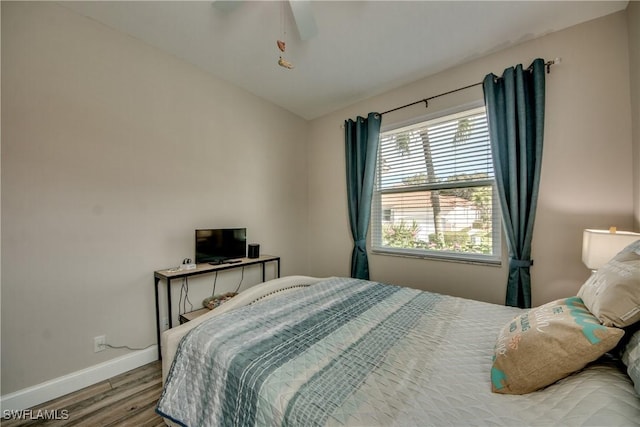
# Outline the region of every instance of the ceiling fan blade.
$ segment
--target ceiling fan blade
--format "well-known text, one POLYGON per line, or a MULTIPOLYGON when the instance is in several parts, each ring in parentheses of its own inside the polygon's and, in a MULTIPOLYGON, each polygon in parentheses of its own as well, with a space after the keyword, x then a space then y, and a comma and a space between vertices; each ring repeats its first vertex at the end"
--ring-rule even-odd
POLYGON ((301 40, 305 41, 310 39, 317 35, 318 31, 311 5, 312 1, 308 0, 290 0, 289 2, 297 28, 301 40))
POLYGON ((242 2, 242 0, 214 0, 212 3, 214 7, 224 12, 229 12, 237 8, 242 2))

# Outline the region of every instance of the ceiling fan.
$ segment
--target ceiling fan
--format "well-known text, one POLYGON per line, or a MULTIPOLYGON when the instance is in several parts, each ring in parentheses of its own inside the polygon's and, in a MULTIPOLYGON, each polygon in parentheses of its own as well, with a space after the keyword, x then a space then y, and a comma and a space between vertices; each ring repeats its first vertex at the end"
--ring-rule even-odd
MULTIPOLYGON (((305 41, 310 39, 317 35, 318 31, 314 15, 311 6, 312 0, 282 0, 289 4, 292 12, 299 36, 302 41, 305 41)), ((214 0, 213 6, 223 11, 227 12, 232 10, 244 2, 242 0, 214 0)))

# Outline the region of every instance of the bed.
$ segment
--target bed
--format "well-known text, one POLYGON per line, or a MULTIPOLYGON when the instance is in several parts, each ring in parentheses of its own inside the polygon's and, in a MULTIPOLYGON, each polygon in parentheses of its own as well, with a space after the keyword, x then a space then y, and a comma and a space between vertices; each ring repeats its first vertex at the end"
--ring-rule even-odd
MULTIPOLYGON (((611 327, 614 347, 548 385, 527 393, 495 391, 501 385, 498 366, 500 341, 513 331, 516 318, 527 328, 534 320, 530 311, 352 278, 318 278, 291 276, 259 284, 198 319, 165 332, 162 336, 164 389, 156 410, 171 425, 200 426, 236 425, 275 426, 349 425, 354 426, 473 425, 640 425, 640 384, 635 385, 630 375, 640 362, 640 333, 629 327, 625 339, 619 339, 622 328, 611 327)), ((527 379, 539 379, 561 364, 548 358, 540 370, 527 372, 527 379)), ((576 315, 578 296, 563 302, 565 311, 582 326, 586 325, 583 315, 576 315)), ((592 338, 603 337, 600 324, 591 326, 592 338)), ((554 352, 536 344, 545 357, 554 352)), ((541 317, 539 326, 547 326, 550 319, 541 317)), ((550 305, 549 312, 558 313, 558 305, 550 305)))

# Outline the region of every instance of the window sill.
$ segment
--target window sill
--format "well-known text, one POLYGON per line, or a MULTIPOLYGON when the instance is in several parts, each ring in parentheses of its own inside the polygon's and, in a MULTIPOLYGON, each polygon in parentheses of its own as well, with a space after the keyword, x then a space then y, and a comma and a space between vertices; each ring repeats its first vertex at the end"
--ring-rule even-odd
POLYGON ((375 255, 400 257, 438 261, 460 263, 487 266, 498 267, 502 267, 502 259, 493 255, 471 254, 462 254, 453 252, 431 253, 426 253, 423 251, 412 251, 409 249, 399 249, 395 250, 391 248, 371 248, 371 253, 375 255))

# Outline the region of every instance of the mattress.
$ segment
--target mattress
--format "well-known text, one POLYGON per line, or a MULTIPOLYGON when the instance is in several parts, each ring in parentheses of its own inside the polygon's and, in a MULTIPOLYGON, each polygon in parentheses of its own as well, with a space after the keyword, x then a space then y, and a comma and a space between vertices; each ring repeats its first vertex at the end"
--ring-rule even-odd
POLYGON ((303 425, 402 426, 421 425, 640 425, 640 401, 629 378, 614 359, 605 357, 574 374, 542 390, 524 395, 506 395, 491 393, 490 374, 494 346, 499 329, 522 310, 351 278, 330 278, 288 294, 226 312, 198 324, 180 342, 157 408, 159 414, 182 426, 246 425, 303 425))

